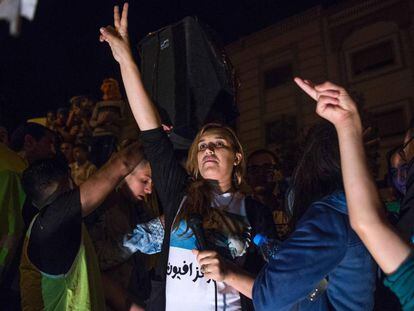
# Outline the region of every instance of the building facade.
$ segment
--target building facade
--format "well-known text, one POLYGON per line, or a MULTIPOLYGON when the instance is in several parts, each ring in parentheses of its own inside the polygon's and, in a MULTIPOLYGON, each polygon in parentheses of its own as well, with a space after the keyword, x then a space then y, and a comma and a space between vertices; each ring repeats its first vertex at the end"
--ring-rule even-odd
POLYGON ((299 76, 320 83, 327 80, 342 85, 351 91, 369 123, 374 125, 373 135, 380 137, 378 178, 382 177, 386 170, 385 153, 392 147, 402 143, 404 131, 408 127, 414 110, 414 0, 379 0, 355 1, 349 0, 328 8, 318 6, 282 21, 272 26, 244 38, 227 46, 226 49, 240 80, 238 103, 241 114, 238 123, 238 133, 243 144, 248 152, 265 147, 280 151, 287 142, 294 140, 307 128, 317 120, 314 110, 314 104, 293 82, 293 76, 299 76))

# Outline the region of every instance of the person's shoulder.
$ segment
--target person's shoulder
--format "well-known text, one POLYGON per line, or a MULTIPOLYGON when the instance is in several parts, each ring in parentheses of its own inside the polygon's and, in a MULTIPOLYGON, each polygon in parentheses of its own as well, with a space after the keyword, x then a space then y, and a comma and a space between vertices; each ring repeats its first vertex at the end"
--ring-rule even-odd
POLYGON ((88 170, 91 170, 96 171, 97 169, 97 168, 91 161, 87 161, 87 165, 86 166, 88 170))
POLYGON ((310 208, 313 209, 324 209, 334 211, 346 215, 348 214, 346 201, 345 194, 342 190, 338 190, 318 200, 313 203, 312 204, 310 208))
POLYGON ((80 192, 79 187, 76 187, 76 188, 66 191, 58 195, 54 201, 48 206, 44 208, 58 207, 63 205, 80 204, 80 192))
POLYGON ((17 173, 21 173, 27 167, 27 163, 21 158, 19 154, 15 152, 10 149, 5 145, 1 143, 0 144, 0 171, 12 171, 17 173))
POLYGON ((338 191, 340 192, 335 192, 323 198, 312 203, 308 208, 304 214, 299 220, 295 228, 308 226, 315 227, 320 227, 322 231, 330 231, 346 230, 350 227, 349 223, 349 219, 346 212, 346 204, 344 192, 338 191))

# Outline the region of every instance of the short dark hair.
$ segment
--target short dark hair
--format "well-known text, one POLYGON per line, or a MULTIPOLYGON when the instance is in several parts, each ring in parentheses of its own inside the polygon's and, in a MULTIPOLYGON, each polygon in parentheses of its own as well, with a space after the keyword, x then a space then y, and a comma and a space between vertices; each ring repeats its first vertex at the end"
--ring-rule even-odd
POLYGON ((41 201, 45 199, 45 189, 54 183, 58 182, 64 178, 69 178, 70 174, 69 168, 66 162, 56 156, 55 158, 49 159, 45 159, 36 161, 29 166, 23 173, 22 180, 22 185, 25 192, 28 197, 33 201, 37 202, 41 201))
POLYGON ((53 133, 52 131, 44 126, 37 123, 30 122, 26 122, 18 127, 11 136, 10 147, 13 150, 17 152, 21 151, 23 148, 25 137, 27 135, 31 136, 37 141, 38 141, 49 133, 53 133))
POLYGON ((276 165, 279 161, 279 160, 275 153, 270 150, 266 149, 258 149, 250 154, 247 159, 246 163, 248 164, 251 159, 256 156, 260 154, 266 154, 270 155, 275 163, 276 165))

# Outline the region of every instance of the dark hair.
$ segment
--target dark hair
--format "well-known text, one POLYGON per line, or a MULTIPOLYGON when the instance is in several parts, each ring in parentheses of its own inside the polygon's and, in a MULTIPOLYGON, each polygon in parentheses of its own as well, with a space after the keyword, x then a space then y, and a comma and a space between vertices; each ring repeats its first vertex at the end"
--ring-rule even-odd
POLYGON ((65 107, 60 107, 62 108, 58 108, 56 114, 61 114, 65 116, 66 117, 67 117, 69 113, 69 109, 65 107))
POLYGON ((38 160, 33 163, 23 172, 22 181, 22 185, 24 190, 26 194, 32 201, 37 202, 44 201, 46 193, 44 192, 46 188, 53 184, 53 183, 58 182, 64 178, 68 178, 70 174, 69 172, 69 168, 66 162, 61 159, 56 157, 57 158, 38 160))
POLYGON ((343 187, 340 161, 339 146, 336 130, 333 125, 326 121, 317 124, 311 128, 306 136, 301 158, 300 159, 293 175, 292 188, 293 186, 293 213, 292 224, 294 227, 296 223, 306 211, 311 204, 327 195, 344 188, 343 187))
MULTIPOLYGON (((187 171, 192 178, 192 182, 187 186, 187 198, 184 206, 181 208, 176 217, 174 228, 177 229, 181 220, 188 221, 193 214, 197 214, 201 215, 206 219, 212 216, 211 203, 213 200, 214 194, 217 190, 218 186, 216 182, 212 182, 204 179, 199 171, 198 160, 197 156, 198 152, 198 144, 203 135, 207 133, 219 133, 230 145, 234 154, 239 153, 241 156, 241 160, 238 164, 234 166, 232 174, 232 185, 235 190, 240 190, 244 187, 245 161, 242 146, 234 131, 229 127, 221 124, 213 123, 208 123, 201 128, 197 134, 189 150, 186 165, 187 171)), ((187 228, 185 232, 189 229, 187 228)))
POLYGON ((275 164, 279 163, 279 160, 275 153, 270 150, 266 149, 259 149, 251 153, 248 157, 246 162, 247 164, 248 165, 252 158, 258 155, 263 154, 267 154, 271 156, 275 164))
POLYGON ((44 126, 37 123, 30 122, 26 122, 18 127, 13 133, 11 137, 10 146, 11 149, 17 152, 21 151, 23 148, 26 135, 31 135, 37 142, 49 133, 53 133, 52 131, 44 126))

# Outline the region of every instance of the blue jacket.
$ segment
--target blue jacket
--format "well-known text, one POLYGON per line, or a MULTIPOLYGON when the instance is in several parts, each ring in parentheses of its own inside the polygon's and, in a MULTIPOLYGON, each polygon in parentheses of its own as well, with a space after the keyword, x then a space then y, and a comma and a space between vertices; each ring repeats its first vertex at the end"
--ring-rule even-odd
POLYGON ((363 310, 372 310, 374 303, 375 277, 376 265, 365 247, 350 226, 344 192, 336 192, 312 204, 297 224, 296 229, 289 238, 282 243, 277 253, 261 271, 255 281, 253 289, 253 301, 256 311, 265 310, 350 310, 354 311, 363 310), (319 282, 324 278, 328 278, 328 288, 313 302, 308 299, 308 295, 314 290, 319 282))

